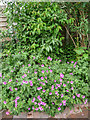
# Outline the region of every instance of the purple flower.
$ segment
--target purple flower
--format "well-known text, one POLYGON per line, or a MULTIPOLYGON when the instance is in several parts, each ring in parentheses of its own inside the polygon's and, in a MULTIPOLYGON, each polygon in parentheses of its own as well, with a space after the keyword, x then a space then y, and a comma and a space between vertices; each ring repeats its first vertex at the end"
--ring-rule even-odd
POLYGON ((61 99, 63 96, 63 94, 61 94, 61 99))
POLYGON ((69 83, 69 81, 66 82, 69 83))
POLYGON ((44 64, 42 64, 41 67, 44 67, 44 64))
POLYGON ((47 79, 47 76, 44 77, 47 79))
POLYGON ((42 80, 45 78, 41 77, 41 81, 42 80))
POLYGON ((11 72, 13 72, 12 69, 11 72))
POLYGON ((28 66, 31 66, 31 64, 28 64, 28 66))
POLYGON ((31 108, 34 109, 34 107, 31 108))
POLYGON ((14 68, 15 70, 15 67, 14 68))
POLYGON ((60 111, 61 109, 59 106, 58 110, 60 111))
POLYGON ((71 75, 73 75, 73 73, 68 73, 71 75))
POLYGON ((16 98, 17 100, 21 98, 19 97, 18 95, 16 98))
POLYGON ((23 85, 23 83, 20 84, 23 85))
POLYGON ((25 66, 23 65, 22 65, 23 67, 25 66))
POLYGON ((9 112, 6 112, 6 115, 9 115, 9 112))
POLYGON ((39 81, 41 80, 39 79, 38 79, 39 81))
POLYGON ((74 61, 71 61, 71 63, 74 63, 74 61))
POLYGON ((59 60, 60 62, 62 61, 60 60, 59 60))
POLYGON ((87 98, 84 103, 85 105, 87 102, 87 98))
POLYGON ((44 92, 47 90, 42 90, 44 92))
POLYGON ((38 109, 39 108, 36 108, 36 112, 38 109))
POLYGON ((45 85, 45 83, 41 83, 44 85, 45 85))
POLYGON ((69 82, 72 84, 73 84, 73 81, 69 82))
POLYGON ((49 70, 45 71, 48 72, 48 71, 49 70))
POLYGON ((61 73, 60 76, 62 78, 65 76, 61 73))
POLYGON ((62 82, 62 79, 60 79, 60 82, 62 82))
POLYGON ((44 70, 42 70, 42 73, 44 73, 44 70))
POLYGON ((60 84, 55 84, 59 87, 60 87, 60 84))
POLYGON ((51 68, 50 66, 49 69, 51 68))
POLYGON ((56 60, 57 62, 57 59, 56 60))
POLYGON ((17 88, 14 89, 17 90, 17 88))
POLYGON ((69 92, 69 90, 65 90, 68 92, 69 92))
POLYGON ((61 85, 63 84, 61 83, 60 83, 61 85))
POLYGON ((73 64, 76 65, 78 63, 76 62, 73 64))
POLYGON ((85 98, 85 96, 82 96, 82 98, 85 98))
POLYGON ((46 59, 50 59, 50 55, 49 57, 46 59))
POLYGON ((42 103, 38 103, 39 107, 41 104, 42 103))
POLYGON ((57 85, 55 88, 56 89, 58 89, 57 85))
POLYGON ((49 108, 50 110, 50 105, 49 108))
POLYGON ((76 67, 75 65, 74 68, 76 67))
POLYGON ((49 71, 52 73, 52 70, 49 71))
POLYGON ((24 74, 24 78, 25 77, 28 75, 24 74))
POLYGON ((32 58, 35 59, 35 56, 32 58))
POLYGON ((33 83, 30 83, 30 86, 33 86, 33 83))
POLYGON ((2 83, 5 85, 8 83, 4 82, 2 83))
POLYGON ((37 90, 43 89, 42 88, 42 87, 38 87, 37 90))
POLYGON ((24 78, 24 76, 21 77, 24 78))
POLYGON ((27 109, 30 110, 30 108, 27 109))
POLYGON ((35 96, 32 101, 33 103, 35 100, 35 96))
POLYGON ((48 83, 46 80, 44 81, 47 83, 48 83))
POLYGON ((73 96, 73 99, 75 99, 75 96, 73 96))
POLYGON ((19 53, 21 53, 20 51, 19 53))
POLYGON ((6 104, 8 102, 4 101, 3 103, 6 104))
POLYGON ((28 72, 29 74, 29 71, 28 72))
POLYGON ((61 106, 62 104, 63 103, 58 104, 61 106))
POLYGON ((68 64, 70 63, 68 62, 67 62, 68 64))
POLYGON ((32 81, 29 81, 29 83, 32 83, 32 81))
POLYGON ((58 94, 57 90, 56 92, 55 90, 55 94, 58 94))
POLYGON ((66 84, 63 84, 64 87, 66 87, 66 84))
POLYGON ((56 82, 56 80, 53 81, 56 82))
POLYGON ((56 103, 52 102, 53 105, 56 103))
POLYGON ((80 94, 77 94, 77 97, 80 97, 80 94))
POLYGON ((61 101, 64 103, 66 103, 66 100, 61 101))
POLYGON ((70 89, 73 90, 73 87, 70 89))
POLYGON ((52 95, 52 92, 50 92, 49 95, 52 95))
POLYGON ((34 73, 37 74, 36 70, 34 73))
POLYGON ((52 58, 50 58, 50 61, 52 61, 52 58))

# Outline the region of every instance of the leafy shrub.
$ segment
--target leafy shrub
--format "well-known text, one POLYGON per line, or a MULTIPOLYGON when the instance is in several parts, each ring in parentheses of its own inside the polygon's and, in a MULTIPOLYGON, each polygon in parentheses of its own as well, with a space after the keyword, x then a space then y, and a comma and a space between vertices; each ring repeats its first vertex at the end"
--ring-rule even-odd
MULTIPOLYGON (((40 111, 38 112, 44 111, 52 116, 53 116, 57 113, 62 112, 67 106, 71 107, 75 104, 82 103, 86 104, 87 103, 88 93, 88 83, 85 83, 84 78, 81 79, 78 75, 77 77, 78 72, 76 71, 80 71, 79 64, 81 63, 75 62, 74 64, 73 60, 71 63, 62 63, 62 61, 56 59, 56 61, 51 58, 50 56, 46 59, 41 62, 36 64, 37 58, 37 56, 30 56, 30 60, 29 60, 19 68, 18 73, 17 70, 17 66, 13 66, 13 67, 8 66, 8 69, 6 73, 3 68, 2 74, 3 72, 2 79, 3 83, 2 88, 3 99, 2 97, 3 104, 3 108, 6 108, 10 110, 11 114, 20 114, 20 112, 29 111, 33 110, 34 111, 40 111)), ((21 56, 23 56, 24 52, 20 52, 21 56)))
POLYGON ((24 3, 26 2, 17 2, 13 3, 8 3, 8 5, 5 11, 7 18, 8 26, 10 27, 8 32, 10 33, 11 30, 11 38, 13 34, 14 31, 14 37, 13 42, 14 40, 15 47, 11 46, 16 49, 18 49, 18 45, 19 47, 20 45, 21 49, 25 49, 28 51, 29 55, 34 53, 38 53, 43 55, 46 56, 50 55, 52 52, 52 56, 55 52, 55 54, 60 54, 58 53, 62 52, 62 41, 64 38, 64 36, 62 34, 63 29, 62 28, 62 24, 60 20, 64 21, 63 20, 67 17, 64 10, 62 9, 58 3, 56 3, 44 2, 46 3, 42 2, 38 3, 30 2, 24 3), (18 42, 15 42, 16 41, 18 42))

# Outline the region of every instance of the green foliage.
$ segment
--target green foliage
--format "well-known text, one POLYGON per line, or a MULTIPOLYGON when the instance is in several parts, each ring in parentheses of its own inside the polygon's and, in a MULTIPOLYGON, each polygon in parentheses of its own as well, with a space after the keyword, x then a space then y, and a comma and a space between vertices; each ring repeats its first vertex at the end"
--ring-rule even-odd
POLYGON ((88 85, 87 70, 88 62, 84 63, 84 65, 82 60, 74 63, 72 60, 71 63, 62 63, 62 61, 57 59, 56 61, 49 57, 47 59, 43 59, 41 62, 36 64, 37 58, 38 60, 37 56, 30 56, 30 60, 22 64, 22 62, 20 61, 19 60, 20 66, 18 70, 18 66, 17 59, 22 60, 25 56, 24 57, 25 53, 23 52, 20 53, 15 53, 15 55, 11 54, 10 56, 8 54, 7 59, 7 67, 3 61, 3 64, 2 65, 3 69, 2 74, 3 72, 2 79, 3 83, 2 88, 2 92, 3 96, 2 100, 3 102, 5 101, 8 103, 4 104, 3 103, 3 108, 8 109, 10 110, 11 114, 16 114, 16 115, 22 112, 23 111, 29 111, 28 108, 30 108, 30 110, 36 111, 36 108, 40 109, 38 110, 39 112, 44 111, 52 116, 54 116, 56 113, 63 112, 64 109, 68 106, 72 106, 75 104, 81 103, 85 102, 88 96, 88 85), (45 103, 45 105, 39 105, 43 108, 42 109, 41 111, 38 104, 41 101, 45 103), (17 99, 17 107, 15 107, 15 100, 18 95, 21 98, 17 99), (63 102, 63 100, 66 100, 66 106, 63 102), (53 90, 51 90, 52 86, 53 84, 54 86, 53 90), (77 97, 77 94, 80 94, 80 97, 77 97), (32 101, 35 97, 35 101, 33 103, 32 101), (38 88, 41 87, 41 89, 40 90, 36 89, 38 88), (73 95, 75 95, 75 99, 73 99, 73 95), (60 106, 61 110, 59 111, 58 109, 60 106), (58 104, 62 103, 62 105, 61 106, 58 104), (52 92, 52 95, 50 95, 50 92, 52 92), (61 94, 63 94, 63 97, 61 97, 61 94), (82 96, 85 96, 85 98, 82 98, 82 96), (15 64, 12 62, 13 61, 15 61, 15 64), (10 61, 10 57, 11 58, 12 61, 10 61), (39 96, 40 96, 40 98, 36 98, 39 96), (73 90, 70 89, 73 87, 73 90), (68 90, 69 90, 69 92, 65 91, 68 90), (9 61, 10 63, 10 64, 8 63, 9 61), (70 82, 73 81, 73 83, 70 82), (66 84, 66 86, 63 85, 66 84), (45 92, 42 91, 45 90, 45 92), (37 104, 34 103, 37 102, 37 104), (33 106, 34 108, 34 109, 32 108, 33 106), (17 58, 16 60, 14 59, 17 58), (63 76, 60 75, 62 74, 63 76), (6 86, 5 84, 6 81, 6 86), (39 99, 41 98, 42 100, 39 99), (69 84, 68 82, 69 80, 69 84))
POLYGON ((65 10, 60 9, 60 7, 58 3, 54 3, 52 4, 48 2, 46 3, 34 3, 29 2, 29 3, 20 2, 16 2, 14 3, 8 3, 8 5, 5 11, 7 18, 8 26, 11 26, 11 31, 13 28, 13 32, 15 33, 13 38, 15 39, 19 42, 15 42, 15 40, 14 41, 15 46, 18 50, 18 46, 21 46, 21 49, 26 49, 24 50, 28 51, 29 55, 34 53, 38 53, 46 56, 52 53, 60 54, 58 53, 62 52, 62 41, 64 38, 61 33, 62 29, 62 26, 60 22, 61 18, 63 22, 63 19, 64 21, 66 15, 64 11, 65 10))

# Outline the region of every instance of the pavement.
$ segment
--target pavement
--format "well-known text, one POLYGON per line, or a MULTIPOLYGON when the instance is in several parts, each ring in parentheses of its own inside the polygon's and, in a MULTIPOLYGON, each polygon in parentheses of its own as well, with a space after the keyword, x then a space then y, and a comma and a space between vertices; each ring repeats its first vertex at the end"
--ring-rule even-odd
POLYGON ((74 118, 82 120, 89 120, 90 118, 90 104, 89 102, 86 106, 86 107, 83 105, 75 105, 74 109, 70 110, 68 109, 70 108, 66 108, 63 113, 57 114, 56 113, 55 117, 52 117, 47 114, 44 112, 38 113, 40 112, 34 112, 32 111, 28 113, 25 112, 20 114, 20 115, 17 116, 13 115, 14 116, 10 115, 7 115, 5 114, 7 110, 3 111, 1 115, 1 111, 0 113, 0 120, 7 120, 3 118, 7 118, 8 120, 11 119, 9 120, 13 119, 11 120, 17 120, 19 118, 24 118, 24 120, 26 120, 28 118, 49 118, 47 119, 51 118, 56 120, 58 118, 62 118, 69 119, 73 120, 71 119, 74 118), (81 110, 79 108, 80 106, 81 110))

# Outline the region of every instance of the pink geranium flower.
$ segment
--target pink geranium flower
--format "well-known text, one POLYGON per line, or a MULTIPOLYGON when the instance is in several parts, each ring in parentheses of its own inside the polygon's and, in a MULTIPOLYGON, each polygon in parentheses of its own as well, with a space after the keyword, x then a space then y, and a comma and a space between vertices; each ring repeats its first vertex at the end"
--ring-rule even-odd
POLYGON ((64 87, 66 87, 66 84, 63 84, 64 87))
POLYGON ((52 70, 49 71, 52 72, 52 70))
POLYGON ((60 76, 62 78, 65 76, 61 73, 60 76))
POLYGON ((44 73, 44 70, 42 70, 42 73, 44 73))
POLYGON ((44 64, 42 64, 41 67, 44 67, 44 64))
POLYGON ((69 82, 72 84, 73 84, 73 81, 69 82))
POLYGON ((61 109, 59 106, 58 110, 60 111, 61 109))
POLYGON ((9 82, 13 81, 11 80, 13 79, 9 79, 9 82))
POLYGON ((3 103, 6 104, 8 102, 4 101, 3 103))
POLYGON ((8 83, 4 82, 2 83, 5 85, 8 83))
POLYGON ((71 90, 73 90, 73 87, 71 87, 71 90))
POLYGON ((6 112, 6 115, 9 115, 9 112, 6 112))
POLYGON ((36 70, 34 73, 37 74, 36 70))
POLYGON ((28 64, 28 66, 31 66, 31 64, 28 64))
POLYGON ((52 92, 50 92, 49 95, 52 95, 52 92))
POLYGON ((44 92, 47 90, 42 90, 44 92))
POLYGON ((27 109, 30 110, 30 108, 27 109))
POLYGON ((85 96, 82 96, 82 98, 85 98, 85 96))
POLYGON ((2 73, 0 73, 0 77, 2 77, 2 73))
POLYGON ((63 103, 58 104, 61 106, 62 104, 63 103))
POLYGON ((60 79, 60 82, 62 82, 62 79, 60 79))
POLYGON ((61 94, 61 99, 63 96, 63 94, 61 94))
POLYGON ((53 81, 56 82, 56 80, 53 81))
POLYGON ((41 81, 42 80, 45 78, 41 77, 41 81))

